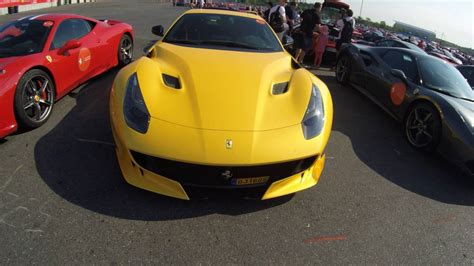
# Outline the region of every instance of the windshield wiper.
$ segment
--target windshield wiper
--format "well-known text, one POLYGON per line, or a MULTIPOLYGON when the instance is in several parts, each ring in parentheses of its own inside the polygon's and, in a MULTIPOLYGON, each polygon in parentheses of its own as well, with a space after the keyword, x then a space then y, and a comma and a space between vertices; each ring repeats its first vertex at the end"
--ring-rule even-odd
POLYGON ((227 41, 212 40, 208 40, 206 41, 202 41, 201 44, 208 45, 214 45, 230 47, 241 48, 255 50, 261 50, 260 48, 242 43, 227 41))

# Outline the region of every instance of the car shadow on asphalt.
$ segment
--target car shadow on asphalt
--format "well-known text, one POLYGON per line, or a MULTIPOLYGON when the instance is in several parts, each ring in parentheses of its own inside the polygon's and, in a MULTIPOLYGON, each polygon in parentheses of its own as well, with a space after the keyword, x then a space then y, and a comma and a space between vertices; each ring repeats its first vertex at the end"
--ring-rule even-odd
POLYGON ((76 101, 76 105, 57 126, 37 142, 34 153, 37 171, 46 184, 57 194, 69 202, 98 213, 126 219, 143 220, 172 220, 203 216, 217 213, 228 215, 239 215, 258 211, 278 206, 292 200, 292 195, 272 200, 265 201, 249 200, 228 197, 194 201, 183 201, 162 196, 133 187, 127 184, 122 177, 115 155, 113 139, 110 126, 108 107, 109 92, 118 69, 113 69, 90 82, 79 90, 75 90, 73 97, 76 101))
POLYGON ((363 95, 353 88, 337 84, 333 76, 323 74, 317 76, 327 84, 336 84, 330 87, 334 105, 334 117, 333 130, 342 133, 350 139, 353 151, 360 160, 378 174, 395 184, 409 191, 443 203, 473 206, 474 202, 474 180, 463 173, 454 166, 438 155, 428 155, 417 151, 410 147, 404 136, 402 126, 363 95))

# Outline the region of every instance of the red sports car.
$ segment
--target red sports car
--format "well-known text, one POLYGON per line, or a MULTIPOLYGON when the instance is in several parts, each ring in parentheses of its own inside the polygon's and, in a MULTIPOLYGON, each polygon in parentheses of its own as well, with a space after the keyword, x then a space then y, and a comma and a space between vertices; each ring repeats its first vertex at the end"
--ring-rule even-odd
POLYGON ((117 65, 126 65, 132 61, 133 41, 134 36, 132 27, 126 23, 110 20, 101 21, 72 14, 46 14, 26 17, 5 24, 0 26, 0 139, 17 130, 18 126, 25 128, 36 128, 45 123, 51 114, 54 102, 85 81, 117 65))

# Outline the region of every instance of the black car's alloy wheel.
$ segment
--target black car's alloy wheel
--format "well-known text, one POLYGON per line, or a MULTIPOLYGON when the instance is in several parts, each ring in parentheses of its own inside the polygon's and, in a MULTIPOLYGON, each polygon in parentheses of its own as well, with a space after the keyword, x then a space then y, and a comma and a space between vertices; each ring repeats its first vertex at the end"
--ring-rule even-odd
POLYGON ((132 61, 133 55, 133 42, 130 36, 126 34, 122 36, 122 37, 119 44, 118 57, 118 59, 119 65, 123 66, 128 64, 132 61))
POLYGON ((19 125, 28 128, 35 128, 40 126, 45 123, 50 116, 53 108, 55 92, 54 85, 48 74, 43 71, 38 69, 34 69, 27 72, 19 81, 15 95, 15 111, 19 125))
POLYGON ((421 150, 429 152, 433 152, 436 148, 439 142, 441 134, 441 123, 439 115, 437 111, 434 107, 429 104, 425 103, 421 103, 411 108, 405 120, 405 130, 406 136, 410 144, 414 147, 421 150))
POLYGON ((348 57, 346 56, 342 56, 337 62, 336 68, 335 70, 336 78, 338 82, 343 84, 347 84, 350 71, 350 61, 348 57))

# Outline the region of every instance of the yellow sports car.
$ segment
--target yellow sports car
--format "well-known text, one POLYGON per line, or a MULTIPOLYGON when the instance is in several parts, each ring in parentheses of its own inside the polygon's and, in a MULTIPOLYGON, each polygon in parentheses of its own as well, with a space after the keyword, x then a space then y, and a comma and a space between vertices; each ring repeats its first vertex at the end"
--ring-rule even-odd
POLYGON ((317 183, 323 169, 325 160, 324 151, 332 128, 333 108, 330 93, 326 85, 305 69, 300 67, 286 51, 268 24, 258 16, 252 14, 219 10, 189 10, 179 17, 165 34, 162 26, 153 26, 152 33, 164 37, 149 49, 148 56, 143 57, 121 70, 114 81, 110 99, 110 114, 118 161, 124 177, 128 183, 146 190, 173 197, 188 200, 214 190, 230 192, 239 191, 244 197, 268 199, 296 192, 313 186, 317 183))

